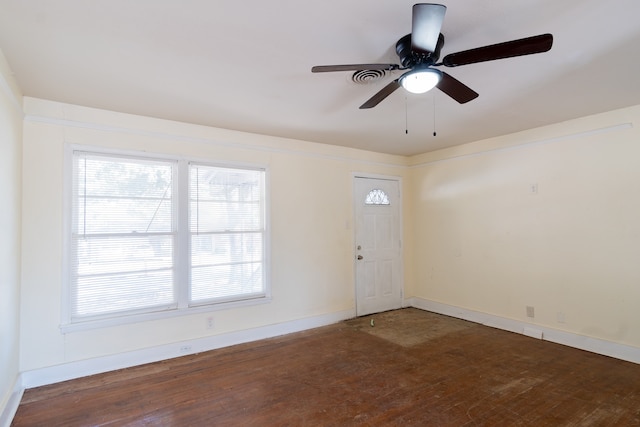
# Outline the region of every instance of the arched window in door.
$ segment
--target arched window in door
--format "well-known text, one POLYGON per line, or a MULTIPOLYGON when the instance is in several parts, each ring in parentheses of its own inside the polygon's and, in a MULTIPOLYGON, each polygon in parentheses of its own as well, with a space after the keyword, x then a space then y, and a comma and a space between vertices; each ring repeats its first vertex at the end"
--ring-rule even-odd
POLYGON ((365 199, 365 205, 391 205, 387 194, 383 190, 379 189, 372 189, 367 195, 365 199))

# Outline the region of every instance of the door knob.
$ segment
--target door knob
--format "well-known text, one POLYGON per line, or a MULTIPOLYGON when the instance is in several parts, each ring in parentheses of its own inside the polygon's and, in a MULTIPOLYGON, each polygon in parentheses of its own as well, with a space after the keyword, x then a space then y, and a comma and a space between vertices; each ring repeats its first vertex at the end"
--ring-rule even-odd
POLYGON ((363 258, 363 256, 362 255, 358 255, 357 258, 358 260, 362 260, 363 258))

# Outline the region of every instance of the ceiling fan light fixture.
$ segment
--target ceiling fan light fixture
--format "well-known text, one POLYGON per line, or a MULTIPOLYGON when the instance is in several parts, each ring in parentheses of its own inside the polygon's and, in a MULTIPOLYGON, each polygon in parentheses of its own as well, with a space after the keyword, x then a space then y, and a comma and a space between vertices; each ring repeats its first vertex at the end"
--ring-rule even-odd
POLYGON ((419 68, 410 71, 401 76, 399 81, 403 88, 412 93, 418 94, 427 92, 435 87, 440 81, 442 77, 442 73, 438 70, 431 68, 419 68))

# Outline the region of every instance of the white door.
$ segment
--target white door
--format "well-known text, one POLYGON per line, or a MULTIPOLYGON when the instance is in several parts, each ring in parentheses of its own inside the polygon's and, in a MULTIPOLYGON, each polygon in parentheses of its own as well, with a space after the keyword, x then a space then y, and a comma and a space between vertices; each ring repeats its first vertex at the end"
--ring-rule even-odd
POLYGON ((402 304, 402 271, 400 224, 400 200, 399 181, 391 179, 379 179, 354 177, 355 212, 356 300, 356 314, 360 316, 400 308, 402 304))

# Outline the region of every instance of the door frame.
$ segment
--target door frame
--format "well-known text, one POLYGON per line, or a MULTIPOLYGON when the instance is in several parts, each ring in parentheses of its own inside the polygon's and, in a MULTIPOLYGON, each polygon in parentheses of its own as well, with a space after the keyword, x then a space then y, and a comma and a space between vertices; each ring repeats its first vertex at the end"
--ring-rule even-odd
POLYGON ((358 312, 357 274, 357 253, 356 244, 357 240, 356 231, 356 226, 357 222, 356 215, 357 204, 355 187, 357 178, 374 179, 398 182, 398 197, 399 209, 398 216, 399 226, 400 246, 399 265, 401 307, 405 307, 405 291, 404 268, 404 239, 403 190, 403 181, 402 176, 354 172, 353 171, 351 179, 352 183, 351 188, 352 192, 351 196, 352 200, 352 222, 353 226, 352 245, 353 285, 354 309, 357 318, 359 316, 358 312))

